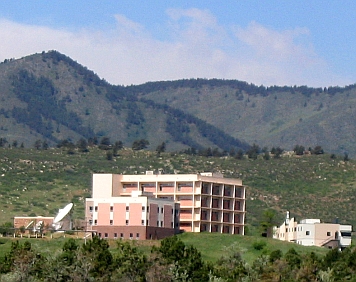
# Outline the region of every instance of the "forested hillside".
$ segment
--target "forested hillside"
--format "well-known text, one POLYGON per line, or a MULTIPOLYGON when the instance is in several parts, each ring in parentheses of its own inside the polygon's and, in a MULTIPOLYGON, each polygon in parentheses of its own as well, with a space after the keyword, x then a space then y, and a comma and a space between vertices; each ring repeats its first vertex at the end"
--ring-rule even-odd
POLYGON ((306 86, 274 86, 270 87, 258 86, 237 80, 205 79, 185 79, 174 81, 150 82, 141 85, 123 86, 111 85, 83 66, 57 51, 51 51, 25 57, 17 60, 9 59, 0 64, 0 137, 5 138, 8 143, 22 144, 26 147, 32 147, 37 140, 46 141, 50 147, 62 140, 76 142, 81 138, 100 138, 104 136, 121 141, 126 146, 130 146, 137 140, 148 140, 147 147, 153 150, 163 142, 167 151, 201 150, 208 148, 227 152, 240 150, 245 151, 254 143, 262 147, 280 147, 287 150, 293 149, 295 145, 302 144, 308 148, 321 145, 326 152, 356 156, 356 147, 352 145, 356 137, 355 109, 356 109, 355 85, 344 87, 311 88, 306 86))
POLYGON ((249 145, 196 117, 181 110, 172 108, 168 105, 161 105, 149 100, 139 99, 136 91, 132 91, 130 87, 114 86, 109 84, 84 67, 65 56, 55 51, 39 54, 16 60, 7 60, 0 65, 0 95, 2 102, 0 110, 1 123, 0 136, 6 139, 10 144, 14 142, 28 147, 33 145, 38 139, 42 139, 52 146, 63 140, 77 141, 81 138, 98 138, 106 136, 114 140, 119 140, 128 146, 137 140, 147 140, 147 146, 152 149, 164 142, 167 149, 171 151, 183 150, 191 148, 200 149, 212 147, 227 151, 233 148, 245 150, 249 145))

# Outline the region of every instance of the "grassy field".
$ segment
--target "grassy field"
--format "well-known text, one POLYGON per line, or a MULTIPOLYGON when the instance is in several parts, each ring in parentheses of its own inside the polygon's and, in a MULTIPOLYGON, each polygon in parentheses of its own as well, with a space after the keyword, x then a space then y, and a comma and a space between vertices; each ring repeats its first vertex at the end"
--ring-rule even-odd
MULTIPOLYGON (((314 247, 306 247, 295 244, 272 239, 269 239, 256 236, 245 236, 211 233, 200 233, 196 234, 190 233, 184 233, 177 236, 187 245, 191 245, 197 248, 201 252, 203 260, 207 261, 214 262, 223 256, 227 256, 231 255, 235 252, 239 252, 247 263, 252 263, 255 259, 263 254, 267 254, 274 250, 280 249, 285 254, 292 246, 298 253, 303 254, 314 252, 320 256, 325 255, 328 250, 324 248, 314 247), (261 245, 263 248, 259 250, 254 247, 256 244, 261 245)), ((28 240, 35 250, 47 256, 50 256, 60 251, 65 241, 70 237, 77 238, 75 235, 71 236, 67 236, 67 238, 59 237, 52 239, 26 239, 0 238, 0 256, 4 256, 10 249, 12 240, 21 240, 21 242, 28 240)), ((160 241, 151 241, 130 241, 134 244, 141 250, 149 256, 152 245, 159 246, 160 241)), ((115 254, 116 244, 116 240, 108 240, 112 253, 115 254)), ((83 244, 85 240, 78 239, 79 244, 83 244)))
POLYGON ((225 177, 236 177, 242 179, 247 188, 247 222, 249 230, 256 234, 264 210, 268 208, 276 211, 278 222, 282 220, 287 210, 299 220, 303 218, 319 218, 324 221, 331 222, 337 217, 341 223, 356 224, 356 167, 354 161, 344 162, 341 157, 332 160, 328 154, 297 157, 284 157, 277 159, 264 160, 260 157, 256 160, 239 160, 229 157, 204 157, 179 154, 164 153, 159 156, 154 152, 126 149, 119 151, 119 156, 115 157, 110 161, 106 159, 106 152, 97 148, 90 148, 90 152, 84 153, 67 154, 66 149, 57 149, 41 150, 13 148, 0 148, 0 224, 11 221, 13 216, 32 216, 36 215, 51 216, 56 215, 58 209, 70 202, 74 203, 73 219, 83 219, 85 198, 90 196, 92 173, 97 172, 132 174, 141 174, 148 170, 155 170, 162 169, 166 173, 195 173, 205 171, 218 171, 224 173, 225 177))

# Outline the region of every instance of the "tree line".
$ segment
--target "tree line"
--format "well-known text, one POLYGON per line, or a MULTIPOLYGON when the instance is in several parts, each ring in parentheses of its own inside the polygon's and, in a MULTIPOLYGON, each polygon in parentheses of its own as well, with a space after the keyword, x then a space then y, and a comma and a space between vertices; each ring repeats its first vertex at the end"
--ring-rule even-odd
POLYGON ((0 281, 7 281, 131 281, 156 281, 193 281, 239 281, 247 282, 252 281, 352 281, 356 280, 356 247, 350 247, 341 252, 337 248, 330 250, 323 256, 319 256, 312 252, 301 254, 291 247, 285 254, 280 249, 268 250, 265 241, 257 241, 252 245, 255 250, 261 252, 260 256, 251 263, 247 263, 242 257, 241 252, 237 246, 231 246, 222 257, 215 262, 207 262, 203 260, 200 252, 193 246, 186 245, 176 236, 163 239, 158 247, 153 246, 148 254, 143 252, 131 242, 118 240, 114 251, 109 251, 109 241, 96 237, 83 243, 79 240, 69 239, 63 245, 60 251, 46 255, 32 246, 30 242, 13 241, 10 250, 4 256, 0 257, 0 281))

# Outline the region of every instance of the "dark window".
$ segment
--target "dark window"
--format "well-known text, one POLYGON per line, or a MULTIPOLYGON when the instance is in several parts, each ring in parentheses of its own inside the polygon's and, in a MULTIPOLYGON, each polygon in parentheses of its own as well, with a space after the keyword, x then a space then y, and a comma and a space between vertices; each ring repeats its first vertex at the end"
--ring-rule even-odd
POLYGON ((140 234, 138 233, 136 233, 136 238, 139 238, 140 236, 140 234))
POLYGON ((130 233, 130 238, 133 238, 133 233, 130 233))
POLYGON ((93 220, 90 219, 89 221, 89 225, 92 225, 93 224, 93 220))
POLYGON ((108 233, 105 233, 104 236, 106 239, 108 237, 108 233))
POLYGON ((129 206, 126 206, 126 211, 129 211, 129 206))
POLYGON ((157 211, 157 213, 160 213, 160 210, 158 206, 157 211))
POLYGON ((101 238, 102 234, 101 236, 101 233, 98 233, 99 238, 101 238))
POLYGON ((344 237, 351 237, 351 232, 343 231, 341 231, 341 236, 344 237))
POLYGON ((149 206, 147 206, 147 212, 149 212, 149 206))
POLYGON ((331 236, 331 232, 327 232, 327 236, 331 236))
POLYGON ((306 231, 306 235, 310 235, 310 231, 306 231))
POLYGON ((110 206, 110 212, 113 212, 113 206, 110 206))
POLYGON ((129 225, 129 220, 126 220, 126 225, 129 225))
POLYGON ((114 233, 114 238, 117 238, 118 236, 118 234, 116 233, 114 233))
POLYGON ((113 220, 110 220, 110 225, 113 225, 113 220))
POLYGON ((161 221, 161 227, 163 227, 163 221, 161 221))
POLYGON ((145 211, 145 206, 142 206, 142 211, 145 211))
POLYGON ((157 227, 159 227, 159 221, 157 221, 157 227))
POLYGON ((98 206, 95 206, 95 212, 99 211, 98 210, 98 206))
POLYGON ((144 220, 141 220, 141 225, 144 225, 144 220))
POLYGON ((94 225, 97 225, 97 220, 94 220, 94 225))
POLYGON ((124 234, 122 233, 120 233, 120 238, 123 238, 124 236, 124 234))
POLYGON ((163 208, 161 208, 161 213, 163 213, 163 208))
POLYGON ((89 206, 89 211, 92 212, 93 210, 93 206, 89 206))

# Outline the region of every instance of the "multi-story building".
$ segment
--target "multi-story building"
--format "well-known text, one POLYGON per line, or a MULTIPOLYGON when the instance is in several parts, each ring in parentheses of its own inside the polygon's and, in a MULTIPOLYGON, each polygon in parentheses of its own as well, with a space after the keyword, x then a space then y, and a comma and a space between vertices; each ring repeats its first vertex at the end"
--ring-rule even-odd
MULTIPOLYGON (((113 203, 125 197, 130 196, 133 191, 150 192, 158 199, 169 201, 178 202, 180 206, 179 220, 181 229, 188 232, 202 232, 200 231, 227 233, 232 234, 244 234, 245 204, 245 189, 240 179, 224 178, 221 174, 217 175, 212 173, 188 174, 155 174, 147 171, 145 175, 98 174, 93 174, 93 184, 92 198, 87 200, 87 215, 90 214, 89 206, 95 206, 94 202, 104 198, 113 203)), ((97 224, 96 229, 104 219, 98 218, 96 223, 93 216, 93 225, 97 224)), ((109 212, 105 216, 109 226, 109 212)), ((107 203, 107 210, 110 205, 107 203)))
POLYGON ((323 223, 318 219, 302 219, 298 225, 294 218, 289 218, 289 212, 287 212, 287 217, 281 226, 275 228, 274 233, 274 238, 281 240, 295 243, 306 246, 322 246, 330 248, 334 248, 336 247, 342 249, 351 245, 351 239, 352 225, 343 225, 336 223, 323 223))
POLYGON ((100 238, 110 238, 135 239, 139 240, 150 239, 161 239, 168 236, 171 236, 179 232, 179 204, 169 199, 163 199, 155 198, 152 193, 140 191, 131 191, 130 196, 108 197, 96 197, 86 199, 86 219, 88 224, 85 230, 97 233, 100 238))

